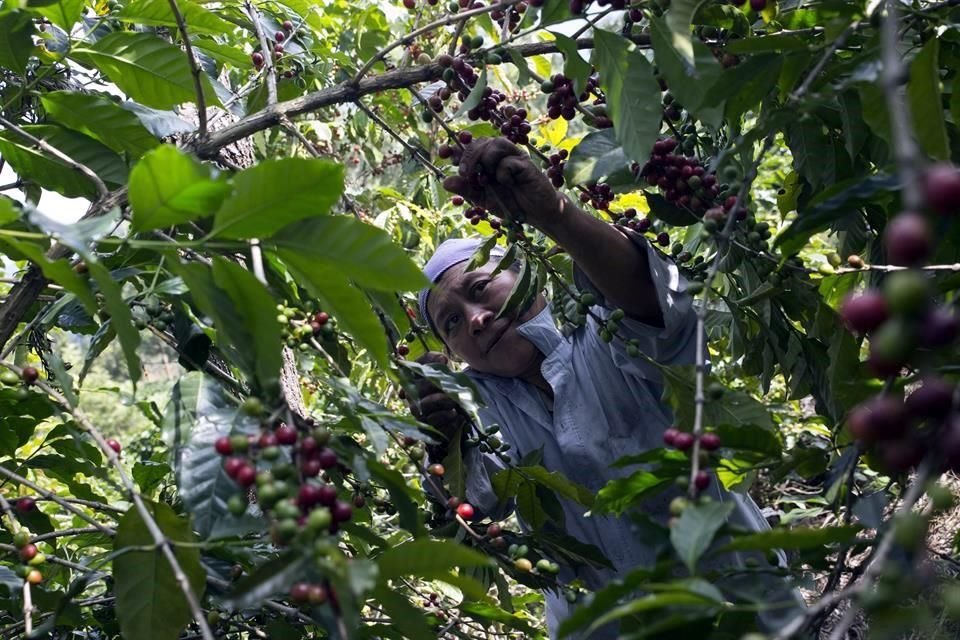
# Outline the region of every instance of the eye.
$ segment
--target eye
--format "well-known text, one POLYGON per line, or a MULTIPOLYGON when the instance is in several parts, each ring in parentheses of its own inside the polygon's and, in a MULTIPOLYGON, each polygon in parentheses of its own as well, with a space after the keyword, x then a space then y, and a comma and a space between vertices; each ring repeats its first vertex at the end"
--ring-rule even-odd
POLYGON ((455 327, 459 319, 459 314, 453 313, 448 315, 444 322, 444 329, 445 333, 449 334, 455 327))
POLYGON ((475 296, 483 291, 490 280, 480 280, 474 284, 471 288, 471 293, 475 296))

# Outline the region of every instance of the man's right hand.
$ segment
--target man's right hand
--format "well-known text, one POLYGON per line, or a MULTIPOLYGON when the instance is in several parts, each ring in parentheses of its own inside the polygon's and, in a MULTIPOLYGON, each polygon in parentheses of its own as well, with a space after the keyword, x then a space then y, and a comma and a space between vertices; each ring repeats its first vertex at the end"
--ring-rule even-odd
MULTIPOLYGON (((407 397, 407 402, 414 417, 438 430, 446 441, 450 440, 459 428, 466 424, 468 418, 457 403, 428 380, 420 378, 416 383, 416 398, 407 397)), ((438 364, 447 365, 450 361, 444 354, 437 352, 428 352, 416 360, 421 364, 438 364)))

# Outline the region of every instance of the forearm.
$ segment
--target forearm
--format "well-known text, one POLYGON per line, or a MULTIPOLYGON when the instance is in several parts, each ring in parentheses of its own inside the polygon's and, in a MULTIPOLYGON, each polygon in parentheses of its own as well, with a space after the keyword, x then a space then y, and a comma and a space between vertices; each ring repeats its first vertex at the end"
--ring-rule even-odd
POLYGON ((638 250, 631 240, 616 228, 582 211, 570 199, 563 197, 558 211, 536 226, 570 254, 573 259, 604 296, 610 305, 620 307, 631 317, 651 325, 663 326, 663 316, 658 302, 646 251, 638 250))

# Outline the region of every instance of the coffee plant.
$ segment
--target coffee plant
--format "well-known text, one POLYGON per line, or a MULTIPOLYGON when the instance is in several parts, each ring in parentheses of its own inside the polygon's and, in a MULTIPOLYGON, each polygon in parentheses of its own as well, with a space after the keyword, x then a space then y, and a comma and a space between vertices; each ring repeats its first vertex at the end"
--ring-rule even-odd
MULTIPOLYGON (((953 0, 420 0, 310 3, 299 0, 25 0, 0 7, 0 247, 5 271, 0 292, 0 638, 545 638, 542 593, 551 591, 581 605, 560 627, 560 637, 583 637, 613 621, 625 637, 758 638, 754 613, 776 605, 764 592, 722 593, 715 556, 734 550, 787 558, 742 568, 744 574, 773 571, 802 588, 810 606, 769 637, 844 637, 854 625, 877 637, 956 637, 960 602, 951 486, 960 465, 960 128, 960 3, 953 0), (479 399, 457 368, 416 362, 425 352, 443 350, 414 311, 425 259, 444 238, 481 234, 478 265, 500 244, 502 269, 520 263, 511 309, 545 289, 566 332, 595 314, 593 293, 575 289, 570 258, 517 216, 501 217, 442 189, 469 144, 498 135, 526 150, 557 188, 603 220, 645 237, 678 264, 696 298, 698 341, 709 346, 709 366, 660 367, 675 422, 660 448, 619 461, 623 473, 595 494, 543 466, 535 451, 519 458, 497 427, 475 420, 479 399), (459 445, 437 460, 437 434, 406 409, 422 377, 436 384, 474 418, 460 438, 503 463, 493 487, 516 512, 495 521, 469 503, 459 445), (594 514, 630 518, 660 558, 593 592, 567 575, 610 565, 598 550, 565 534, 558 516, 561 499, 594 514), (727 508, 698 495, 714 477, 733 490, 753 493, 775 526, 752 534, 726 524, 727 508), (669 523, 654 521, 637 508, 643 499, 681 486, 669 523), (149 363, 166 353, 178 364, 159 382, 149 363)), ((619 336, 617 310, 600 323, 600 338, 644 359, 638 345, 619 336)))

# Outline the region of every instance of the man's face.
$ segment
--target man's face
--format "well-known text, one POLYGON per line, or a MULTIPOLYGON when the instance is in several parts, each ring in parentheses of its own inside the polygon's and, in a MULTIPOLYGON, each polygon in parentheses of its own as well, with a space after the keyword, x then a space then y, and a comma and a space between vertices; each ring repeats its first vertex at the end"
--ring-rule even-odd
POLYGON ((533 344, 516 331, 517 326, 532 318, 543 309, 546 303, 542 295, 538 295, 534 303, 518 317, 517 311, 500 318, 495 318, 514 286, 518 274, 511 270, 505 270, 495 276, 491 276, 497 262, 493 262, 465 274, 466 263, 455 265, 445 272, 428 298, 428 311, 440 336, 453 352, 477 371, 508 377, 517 377, 529 372, 539 363, 542 355, 533 344))

